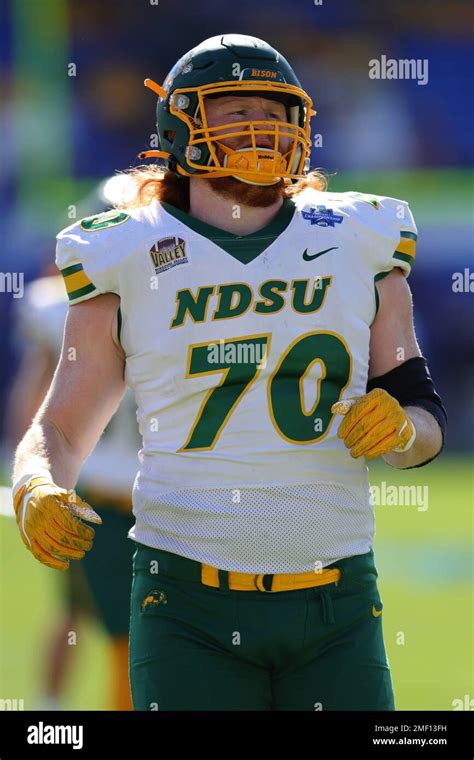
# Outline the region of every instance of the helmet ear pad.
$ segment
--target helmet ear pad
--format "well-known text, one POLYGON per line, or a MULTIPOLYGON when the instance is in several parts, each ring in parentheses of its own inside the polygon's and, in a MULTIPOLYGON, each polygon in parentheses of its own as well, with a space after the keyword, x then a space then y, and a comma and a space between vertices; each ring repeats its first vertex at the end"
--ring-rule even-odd
MULTIPOLYGON (((160 137, 159 141, 161 149, 170 153, 173 158, 168 164, 168 168, 174 172, 176 169, 176 164, 180 164, 189 174, 195 174, 198 170, 187 163, 186 156, 186 152, 190 139, 190 132, 188 127, 183 121, 171 115, 168 100, 158 100, 157 111, 157 130, 160 137)), ((190 96, 190 105, 186 109, 186 113, 194 119, 199 108, 197 95, 195 93, 190 96)), ((204 169, 208 163, 210 158, 210 151, 205 143, 201 145, 202 156, 198 162, 204 169)))

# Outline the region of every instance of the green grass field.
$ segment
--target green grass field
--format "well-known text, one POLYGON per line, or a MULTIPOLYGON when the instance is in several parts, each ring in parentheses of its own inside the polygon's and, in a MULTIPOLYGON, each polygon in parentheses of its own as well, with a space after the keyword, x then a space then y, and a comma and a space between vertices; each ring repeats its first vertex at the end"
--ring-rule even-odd
MULTIPOLYGON (((397 709, 452 710, 454 699, 474 698, 473 649, 474 644, 472 548, 473 534, 474 484, 472 463, 466 459, 444 458, 424 468, 401 472, 379 463, 371 468, 371 484, 378 485, 383 481, 389 486, 418 485, 429 499, 426 503, 375 505, 376 527, 375 551, 379 575, 379 586, 384 604, 384 632, 395 688, 397 709)), ((19 540, 15 521, 0 516, 1 581, 0 587, 0 699, 24 699, 25 709, 35 709, 40 694, 47 647, 60 606, 61 575, 42 566, 31 558, 19 540)), ((106 641, 100 627, 87 621, 78 631, 72 666, 63 703, 65 709, 106 709, 106 641)))
POLYGON ((445 457, 426 467, 403 472, 378 463, 371 471, 371 483, 375 485, 384 479, 387 484, 402 485, 408 483, 428 488, 428 508, 424 511, 416 506, 375 506, 376 522, 375 552, 379 574, 379 585, 384 603, 384 634, 392 672, 398 709, 416 710, 420 709, 439 710, 453 709, 453 700, 464 698, 465 693, 474 698, 473 543, 474 533, 474 482, 472 462, 466 459, 450 459, 445 457))

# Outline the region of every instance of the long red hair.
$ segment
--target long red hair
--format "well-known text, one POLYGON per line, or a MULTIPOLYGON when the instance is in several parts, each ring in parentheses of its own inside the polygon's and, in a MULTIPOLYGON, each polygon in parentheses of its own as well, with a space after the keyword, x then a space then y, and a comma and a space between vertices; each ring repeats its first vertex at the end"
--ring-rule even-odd
MULTIPOLYGON (((131 179, 130 188, 127 186, 127 200, 122 203, 116 203, 115 208, 134 208, 147 205, 154 200, 166 202, 185 212, 189 211, 189 178, 177 175, 164 169, 157 165, 135 167, 124 173, 131 179)), ((293 184, 290 180, 286 180, 282 188, 282 194, 286 197, 294 196, 309 187, 324 193, 328 186, 328 177, 323 170, 318 169, 311 172, 305 177, 293 184)))

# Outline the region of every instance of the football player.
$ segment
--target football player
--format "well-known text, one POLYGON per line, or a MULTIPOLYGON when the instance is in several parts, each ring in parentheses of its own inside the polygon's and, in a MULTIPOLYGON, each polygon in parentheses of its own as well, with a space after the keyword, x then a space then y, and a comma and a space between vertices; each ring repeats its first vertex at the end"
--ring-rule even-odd
POLYGON ((421 466, 437 456, 443 445, 446 416, 414 334, 408 276, 415 254, 417 231, 407 202, 381 196, 327 192, 322 174, 309 171, 311 102, 285 58, 261 39, 240 35, 222 35, 205 41, 178 60, 162 86, 145 80, 158 97, 157 120, 160 147, 144 155, 158 158, 164 166, 134 170, 136 198, 112 212, 84 219, 58 234, 56 263, 64 276, 70 302, 62 355, 48 396, 17 451, 14 472, 14 501, 22 540, 37 559, 62 571, 92 547, 94 514, 73 490, 84 460, 92 451, 127 385, 134 389, 143 441, 133 496, 135 524, 129 535, 136 543, 131 608, 130 672, 134 708, 140 710, 394 710, 394 696, 382 632, 382 608, 373 553, 374 518, 366 462, 380 456, 397 469, 421 466), (76 348, 76 361, 67 361, 67 346, 76 348))

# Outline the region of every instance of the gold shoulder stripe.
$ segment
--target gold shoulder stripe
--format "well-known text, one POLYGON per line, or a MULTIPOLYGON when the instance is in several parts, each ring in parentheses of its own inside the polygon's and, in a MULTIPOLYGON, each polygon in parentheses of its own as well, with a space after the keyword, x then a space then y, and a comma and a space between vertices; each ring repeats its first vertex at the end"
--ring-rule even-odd
POLYGON ((77 264, 61 270, 64 280, 69 300, 74 300, 95 290, 96 289, 85 273, 81 264, 77 264))
POLYGON ((83 271, 72 274, 65 278, 66 287, 68 294, 72 293, 74 291, 85 287, 91 285, 91 282, 85 273, 83 271))
POLYGON ((401 237, 399 243, 397 247, 396 252, 406 254, 414 258, 416 254, 416 241, 412 239, 401 237))

